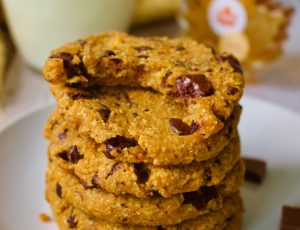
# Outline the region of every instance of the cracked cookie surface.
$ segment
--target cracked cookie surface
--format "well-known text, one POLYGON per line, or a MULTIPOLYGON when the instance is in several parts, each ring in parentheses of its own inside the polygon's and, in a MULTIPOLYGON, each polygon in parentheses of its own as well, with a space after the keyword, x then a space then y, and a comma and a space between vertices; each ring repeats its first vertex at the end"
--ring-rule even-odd
POLYGON ((165 166, 162 167, 154 166, 150 164, 121 162, 109 159, 101 152, 97 151, 98 145, 90 138, 81 136, 69 126, 62 116, 54 112, 48 123, 53 129, 49 138, 48 156, 50 161, 56 161, 57 165, 62 168, 73 171, 86 185, 86 187, 99 186, 109 192, 116 194, 124 194, 128 193, 138 197, 145 198, 157 194, 167 197, 180 193, 193 191, 197 190, 200 186, 208 186, 215 185, 221 182, 225 176, 233 167, 240 157, 240 145, 238 137, 233 138, 231 142, 226 146, 222 152, 215 157, 207 161, 197 162, 193 162, 187 165, 165 166))
POLYGON ((171 39, 164 37, 157 37, 147 38, 130 36, 124 33, 111 32, 89 37, 65 45, 53 51, 51 55, 47 60, 44 67, 44 75, 46 80, 55 85, 67 85, 84 89, 95 85, 106 86, 110 85, 133 86, 151 89, 169 96, 182 105, 182 110, 185 111, 183 122, 187 124, 197 123, 201 128, 192 131, 200 134, 206 138, 216 133, 222 129, 224 122, 231 114, 242 95, 244 86, 243 72, 241 66, 233 56, 225 54, 218 55, 209 47, 189 39, 179 38, 171 39))
MULTIPOLYGON (((214 157, 225 148, 235 135, 241 109, 239 105, 235 106, 232 114, 226 121, 222 130, 216 134, 205 139, 201 134, 196 132, 185 135, 180 134, 187 133, 197 127, 196 123, 187 124, 183 122, 185 113, 182 108, 182 104, 175 102, 172 98, 153 91, 139 88, 132 88, 104 87, 91 90, 88 92, 73 88, 62 86, 52 86, 52 91, 56 97, 59 105, 57 120, 59 120, 62 115, 67 123, 71 126, 82 136, 92 138, 95 142, 99 144, 98 151, 103 153, 108 158, 120 161, 132 163, 147 163, 155 165, 166 165, 187 164, 193 161, 203 161, 214 157)), ((45 128, 45 137, 49 136, 53 130, 50 124, 45 128)))

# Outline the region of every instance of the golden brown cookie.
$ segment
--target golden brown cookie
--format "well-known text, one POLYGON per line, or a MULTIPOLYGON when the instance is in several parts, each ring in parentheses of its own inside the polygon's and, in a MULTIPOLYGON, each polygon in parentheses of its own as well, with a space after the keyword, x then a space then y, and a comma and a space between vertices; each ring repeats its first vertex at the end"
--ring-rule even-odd
MULTIPOLYGON (((226 120, 225 125, 218 133, 207 138, 203 138, 200 132, 192 132, 205 124, 198 124, 194 123, 188 124, 184 123, 184 111, 181 104, 175 102, 173 98, 163 95, 157 92, 139 88, 127 88, 107 87, 92 89, 88 92, 63 86, 53 86, 52 90, 57 99, 59 106, 58 112, 62 114, 53 120, 59 120, 61 116, 82 136, 86 136, 92 138, 95 142, 99 144, 98 151, 103 153, 109 158, 120 161, 134 163, 150 163, 154 165, 187 164, 193 161, 200 161, 207 160, 214 157, 222 151, 235 135, 237 126, 239 119, 241 108, 237 105, 230 117, 226 120)), ((51 125, 47 125, 44 136, 48 137, 52 131, 51 125)))
POLYGON ((238 191, 243 181, 244 171, 243 162, 239 161, 232 171, 224 180, 220 185, 208 187, 206 186, 200 187, 198 191, 185 193, 167 198, 163 198, 159 196, 146 199, 137 198, 130 195, 116 195, 109 193, 98 187, 86 188, 74 174, 58 167, 53 161, 49 163, 47 178, 47 186, 52 191, 56 190, 57 195, 68 202, 86 213, 90 216, 104 220, 108 219, 112 222, 121 223, 143 225, 174 225, 186 220, 191 219, 215 210, 222 208, 222 199, 238 191))
POLYGON ((186 192, 195 191, 201 186, 209 186, 219 184, 240 158, 240 144, 238 138, 234 138, 224 150, 214 158, 207 161, 195 162, 187 165, 169 166, 160 167, 149 164, 120 162, 109 159, 101 152, 97 152, 97 143, 86 137, 79 136, 77 132, 72 129, 56 111, 52 114, 53 119, 50 119, 48 123, 52 128, 49 138, 50 142, 48 149, 49 160, 54 161, 62 168, 73 171, 75 175, 79 177, 85 183, 86 187, 99 186, 109 192, 116 194, 124 194, 128 193, 138 197, 145 198, 157 194, 167 197, 180 193, 186 192), (51 125, 56 122, 56 125, 51 125))
POLYGON ((243 207, 241 199, 237 193, 224 199, 223 205, 222 209, 204 215, 181 223, 176 226, 144 226, 121 224, 114 223, 94 218, 87 215, 64 200, 57 196, 56 192, 50 190, 50 186, 45 194, 51 206, 55 218, 61 230, 68 230, 72 228, 79 230, 129 230, 236 230, 240 229, 243 210, 243 207))
POLYGON ((244 82, 241 66, 235 58, 229 55, 216 55, 212 49, 193 40, 181 38, 171 39, 164 37, 157 37, 147 38, 130 36, 124 33, 110 32, 88 37, 83 40, 75 41, 55 50, 47 60, 44 69, 45 79, 56 85, 67 85, 87 90, 87 87, 109 85, 136 86, 154 90, 164 95, 170 96, 175 101, 180 104, 183 111, 182 119, 184 123, 194 127, 196 125, 197 129, 193 128, 192 131, 206 138, 220 131, 241 97, 243 92, 244 82))

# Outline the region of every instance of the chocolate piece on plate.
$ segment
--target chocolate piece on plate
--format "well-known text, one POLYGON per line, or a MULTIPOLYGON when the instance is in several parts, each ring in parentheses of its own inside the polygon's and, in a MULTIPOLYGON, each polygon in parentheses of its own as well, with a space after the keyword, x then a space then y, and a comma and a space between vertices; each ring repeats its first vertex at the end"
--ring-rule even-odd
POLYGON ((246 167, 245 180, 250 181, 256 183, 261 183, 263 180, 265 176, 266 172, 266 162, 260 159, 245 157, 243 157, 244 162, 246 167))
POLYGON ((295 207, 284 205, 282 208, 280 230, 299 230, 300 228, 300 207, 295 207))

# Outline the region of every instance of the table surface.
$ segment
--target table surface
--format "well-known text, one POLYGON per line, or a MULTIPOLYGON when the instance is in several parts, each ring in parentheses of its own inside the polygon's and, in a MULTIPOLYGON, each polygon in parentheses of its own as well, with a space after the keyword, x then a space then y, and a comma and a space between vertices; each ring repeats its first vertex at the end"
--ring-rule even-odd
MULTIPOLYGON (((277 60, 256 73, 258 81, 256 84, 246 84, 245 95, 262 99, 283 106, 300 114, 300 47, 299 43, 300 35, 300 1, 296 0, 284 0, 294 5, 296 9, 292 23, 289 29, 289 39, 285 44, 285 54, 277 60)), ((3 112, 5 114, 0 114, 0 131, 6 125, 23 116, 39 108, 51 103, 54 103, 54 99, 50 93, 48 83, 43 79, 42 74, 34 71, 27 66, 19 55, 16 55, 15 59, 10 67, 6 83, 6 95, 3 112)), ((173 20, 133 30, 130 33, 138 35, 167 35, 173 37, 179 35, 179 28, 173 20)))

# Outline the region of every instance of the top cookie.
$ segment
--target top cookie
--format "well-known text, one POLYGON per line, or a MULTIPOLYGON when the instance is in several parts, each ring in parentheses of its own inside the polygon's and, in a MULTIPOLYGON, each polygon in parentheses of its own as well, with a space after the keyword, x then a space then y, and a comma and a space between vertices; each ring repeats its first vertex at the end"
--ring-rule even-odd
POLYGON ((200 127, 196 131, 206 138, 216 133, 223 128, 224 122, 230 115, 234 107, 242 96, 244 84, 243 73, 238 61, 229 54, 216 55, 212 49, 195 41, 183 38, 171 39, 164 37, 143 38, 130 36, 123 33, 112 32, 93 36, 68 44, 53 51, 51 56, 47 59, 44 69, 45 79, 54 84, 61 84, 85 89, 95 85, 115 85, 138 86, 152 89, 166 95, 173 97, 176 102, 181 103, 186 114, 183 121, 187 124, 196 124, 200 127))

